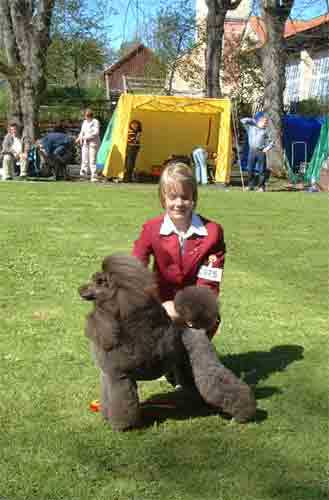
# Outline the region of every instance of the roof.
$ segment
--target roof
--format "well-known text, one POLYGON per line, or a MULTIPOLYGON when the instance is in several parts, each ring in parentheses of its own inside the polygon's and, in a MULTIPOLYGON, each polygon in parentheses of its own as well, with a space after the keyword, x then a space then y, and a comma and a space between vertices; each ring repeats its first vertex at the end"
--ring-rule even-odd
POLYGON ((134 45, 124 56, 123 55, 120 59, 104 70, 104 74, 110 75, 108 74, 110 74, 116 70, 123 64, 131 59, 133 59, 139 52, 143 51, 147 52, 151 55, 153 55, 153 52, 143 44, 142 43, 134 45))
MULTIPOLYGON (((323 25, 328 24, 328 31, 329 29, 329 14, 325 14, 316 18, 305 21, 288 19, 285 25, 284 36, 285 38, 289 38, 294 36, 300 33, 304 33, 307 31, 323 25)), ((253 30, 257 35, 261 46, 265 41, 265 37, 266 29, 263 21, 260 17, 252 16, 250 19, 250 24, 253 30)))

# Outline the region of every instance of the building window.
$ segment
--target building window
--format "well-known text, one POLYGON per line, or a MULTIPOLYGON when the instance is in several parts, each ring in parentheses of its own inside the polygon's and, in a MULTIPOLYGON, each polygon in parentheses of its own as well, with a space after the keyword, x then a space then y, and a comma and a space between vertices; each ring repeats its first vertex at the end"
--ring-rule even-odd
POLYGON ((314 97, 322 99, 329 97, 329 55, 317 56, 319 57, 314 58, 313 63, 313 67, 312 78, 310 88, 309 97, 314 97))
POLYGON ((289 104, 293 102, 299 102, 300 72, 300 66, 299 62, 295 62, 287 64, 285 72, 286 74, 286 84, 284 96, 284 103, 289 104))

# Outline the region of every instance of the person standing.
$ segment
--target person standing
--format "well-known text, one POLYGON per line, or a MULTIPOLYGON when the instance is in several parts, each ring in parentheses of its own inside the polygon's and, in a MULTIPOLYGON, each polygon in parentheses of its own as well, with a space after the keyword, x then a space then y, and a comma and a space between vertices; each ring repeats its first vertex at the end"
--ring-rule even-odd
POLYGON ((132 120, 129 125, 128 134, 128 139, 127 143, 126 156, 125 169, 123 181, 126 182, 132 182, 137 156, 140 149, 140 142, 142 130, 142 123, 138 120, 132 120))
POLYGON ((249 150, 247 163, 248 175, 248 190, 254 190, 255 186, 260 191, 265 191, 266 169, 266 153, 274 146, 274 142, 271 137, 268 127, 268 118, 264 113, 260 112, 255 115, 255 118, 244 118, 240 120, 247 133, 249 150))
POLYGON ((206 149, 200 146, 192 150, 192 157, 195 169, 195 174, 196 180, 198 184, 208 184, 208 170, 207 166, 208 158, 208 153, 206 149))
POLYGON ((95 118, 91 109, 86 109, 84 116, 84 118, 79 135, 76 140, 76 143, 80 144, 81 148, 81 162, 80 175, 82 178, 86 178, 90 175, 91 182, 97 182, 96 158, 100 143, 100 122, 95 118))

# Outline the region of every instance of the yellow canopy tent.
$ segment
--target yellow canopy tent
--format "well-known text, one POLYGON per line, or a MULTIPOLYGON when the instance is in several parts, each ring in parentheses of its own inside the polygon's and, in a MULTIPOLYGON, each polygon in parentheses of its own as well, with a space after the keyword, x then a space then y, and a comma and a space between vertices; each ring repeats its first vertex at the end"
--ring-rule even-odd
POLYGON ((190 156, 193 149, 199 145, 217 153, 216 172, 216 182, 228 182, 230 177, 231 155, 231 102, 227 99, 218 99, 186 97, 124 94, 119 99, 114 115, 105 134, 97 161, 98 166, 103 166, 103 176, 123 178, 129 122, 135 119, 141 121, 143 129, 141 140, 141 148, 137 158, 136 171, 148 173, 152 173, 152 168, 161 166, 166 159, 172 154, 190 156))

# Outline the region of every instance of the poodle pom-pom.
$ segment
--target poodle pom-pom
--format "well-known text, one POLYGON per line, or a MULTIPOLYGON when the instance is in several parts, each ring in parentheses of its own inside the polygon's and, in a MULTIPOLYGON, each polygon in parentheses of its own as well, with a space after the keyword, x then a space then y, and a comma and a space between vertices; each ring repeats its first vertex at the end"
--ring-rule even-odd
POLYGON ((212 328, 218 317, 218 304, 216 296, 213 291, 208 288, 200 286, 189 286, 178 292, 177 293, 174 300, 175 309, 178 314, 181 321, 196 329, 203 329, 208 330, 212 328))

